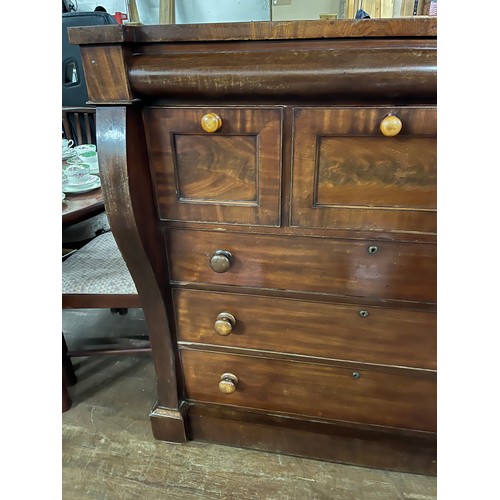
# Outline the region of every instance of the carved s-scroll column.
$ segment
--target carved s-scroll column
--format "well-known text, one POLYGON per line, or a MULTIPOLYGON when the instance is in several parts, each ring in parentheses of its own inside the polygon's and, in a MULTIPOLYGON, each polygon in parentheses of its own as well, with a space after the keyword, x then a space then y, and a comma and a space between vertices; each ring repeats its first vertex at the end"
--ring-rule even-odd
POLYGON ((179 398, 177 371, 167 313, 166 288, 166 260, 164 253, 162 236, 157 222, 140 108, 117 106, 112 107, 98 107, 96 116, 100 171, 106 212, 117 243, 136 285, 142 303, 151 343, 157 381, 158 402, 151 415, 152 421, 162 419, 161 432, 156 431, 153 422, 153 431, 156 437, 177 442, 187 441, 184 423, 184 417, 179 398))

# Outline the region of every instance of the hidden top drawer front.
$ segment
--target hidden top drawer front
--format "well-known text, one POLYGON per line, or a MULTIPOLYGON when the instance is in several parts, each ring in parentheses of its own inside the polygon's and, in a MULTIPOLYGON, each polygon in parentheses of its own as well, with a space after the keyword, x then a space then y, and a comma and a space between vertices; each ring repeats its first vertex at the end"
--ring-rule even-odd
POLYGON ((172 282, 214 284, 255 287, 288 291, 298 291, 336 294, 381 299, 391 299, 434 303, 436 299, 436 247, 430 244, 401 243, 389 241, 373 242, 358 240, 339 240, 323 238, 180 230, 175 229, 165 233, 170 264, 170 274, 172 282), (228 255, 224 272, 215 271, 212 266, 215 261, 224 260, 228 255))
POLYGON ((181 349, 180 353, 186 387, 186 397, 191 400, 209 402, 305 415, 354 422, 428 431, 436 431, 436 385, 434 373, 387 373, 380 371, 358 370, 308 363, 256 358, 247 356, 181 349))
POLYGON ((270 297, 180 289, 175 289, 174 298, 177 321, 177 335, 180 342, 189 342, 290 353, 351 361, 432 369, 436 369, 436 312, 391 309, 386 307, 368 307, 270 297))
POLYGON ((160 218, 164 220, 264 225, 275 226, 280 224, 281 145, 282 123, 282 108, 151 108, 144 109, 144 120, 160 218))
POLYGON ((436 130, 436 108, 387 108, 294 108, 293 185, 292 192, 291 226, 299 226, 337 229, 436 233, 436 187, 437 165, 436 130))

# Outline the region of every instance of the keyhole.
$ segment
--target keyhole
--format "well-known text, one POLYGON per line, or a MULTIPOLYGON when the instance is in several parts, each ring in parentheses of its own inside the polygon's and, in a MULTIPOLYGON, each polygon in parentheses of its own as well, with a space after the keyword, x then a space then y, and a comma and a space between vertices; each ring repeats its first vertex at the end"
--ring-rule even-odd
POLYGON ((359 312, 359 316, 363 318, 365 318, 369 315, 368 311, 364 310, 360 310, 359 312))
POLYGON ((376 246, 370 246, 368 249, 368 251, 370 254, 374 254, 378 252, 378 247, 376 246))
POLYGON ((360 377, 360 373, 358 372, 354 372, 353 371, 352 376, 355 379, 359 379, 360 377))

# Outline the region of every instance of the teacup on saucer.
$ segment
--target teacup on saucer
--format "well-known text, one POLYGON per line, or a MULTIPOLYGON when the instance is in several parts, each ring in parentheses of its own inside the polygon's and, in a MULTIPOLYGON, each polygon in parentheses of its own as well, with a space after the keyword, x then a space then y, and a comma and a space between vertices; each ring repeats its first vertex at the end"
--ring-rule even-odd
MULTIPOLYGON (((99 169, 98 162, 96 161, 90 161, 86 160, 82 157, 79 155, 68 158, 65 162, 69 165, 81 164, 85 163, 90 165, 91 169, 90 173, 93 174, 99 174, 99 169)), ((63 170, 64 169, 68 167, 63 166, 63 170)))
POLYGON ((92 144, 82 144, 80 145, 74 146, 73 149, 75 151, 79 154, 89 151, 96 151, 96 145, 92 144))
POLYGON ((68 185, 73 186, 77 186, 87 184, 90 180, 90 165, 85 163, 76 164, 70 165, 64 170, 64 173, 68 182, 68 185))
POLYGON ((97 163, 98 161, 98 156, 96 151, 86 150, 88 151, 78 152, 78 158, 79 158, 86 163, 91 163, 89 164, 97 163))

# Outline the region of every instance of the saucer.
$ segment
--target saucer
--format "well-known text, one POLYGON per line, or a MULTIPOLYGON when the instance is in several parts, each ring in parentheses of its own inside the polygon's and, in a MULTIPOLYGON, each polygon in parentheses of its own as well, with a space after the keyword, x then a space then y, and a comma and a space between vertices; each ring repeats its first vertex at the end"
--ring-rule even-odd
POLYGON ((101 183, 100 178, 94 175, 90 175, 90 181, 84 184, 76 185, 69 185, 63 186, 63 192, 67 194, 74 193, 74 194, 83 193, 96 189, 101 187, 101 183))
POLYGON ((77 153, 77 152, 71 149, 63 153, 62 154, 62 160, 66 160, 76 155, 77 153))

